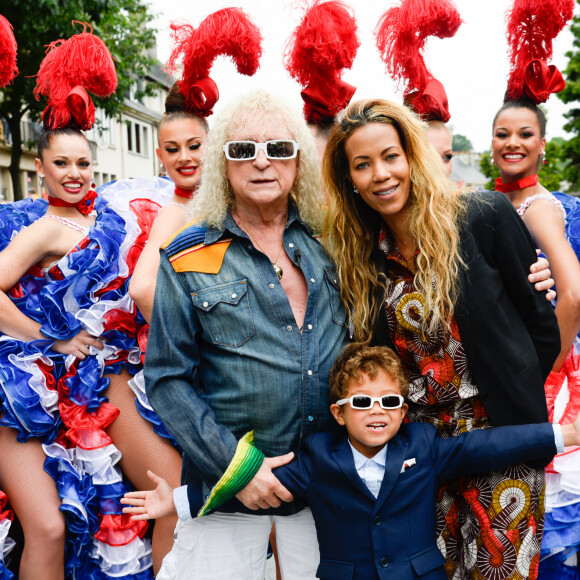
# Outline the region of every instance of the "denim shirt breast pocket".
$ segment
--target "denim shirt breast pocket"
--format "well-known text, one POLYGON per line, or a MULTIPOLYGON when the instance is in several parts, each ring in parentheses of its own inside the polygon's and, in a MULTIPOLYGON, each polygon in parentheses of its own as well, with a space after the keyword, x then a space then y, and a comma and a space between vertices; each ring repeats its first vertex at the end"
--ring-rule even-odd
POLYGON ((248 294, 247 280, 237 280, 231 282, 204 288, 190 295, 196 309, 201 323, 214 344, 229 347, 237 348, 253 336, 255 332, 248 294))
POLYGON ((341 300, 340 289, 337 275, 333 267, 324 267, 325 284, 329 294, 329 301, 332 313, 333 321, 340 326, 345 325, 346 316, 346 312, 341 300))

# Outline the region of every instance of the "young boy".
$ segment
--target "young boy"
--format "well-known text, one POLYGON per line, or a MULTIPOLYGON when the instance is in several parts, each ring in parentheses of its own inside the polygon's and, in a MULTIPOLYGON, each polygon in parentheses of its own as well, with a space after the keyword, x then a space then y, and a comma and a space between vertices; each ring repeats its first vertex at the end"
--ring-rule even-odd
MULTIPOLYGON (((294 461, 274 470, 274 474, 290 492, 307 500, 315 521, 321 558, 317 574, 319 578, 368 580, 378 578, 445 580, 444 559, 435 542, 436 528, 435 497, 442 483, 467 473, 484 473, 531 460, 548 460, 566 446, 580 444, 580 414, 573 425, 562 426, 547 424, 507 427, 476 431, 452 438, 441 439, 432 424, 402 424, 408 406, 403 401, 409 387, 398 358, 389 348, 350 344, 338 359, 330 374, 330 411, 338 423, 346 427, 346 431, 314 434, 294 461)), ((129 493, 120 501, 138 506, 123 509, 137 519, 159 517, 175 509, 172 491, 162 479, 150 474, 158 485, 155 491, 129 493)))

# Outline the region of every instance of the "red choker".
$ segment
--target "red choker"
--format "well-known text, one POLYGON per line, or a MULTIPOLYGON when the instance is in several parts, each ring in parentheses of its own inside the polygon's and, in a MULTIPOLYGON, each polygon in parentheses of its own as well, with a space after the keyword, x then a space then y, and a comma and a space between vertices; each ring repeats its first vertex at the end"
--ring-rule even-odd
POLYGON ((196 190, 192 190, 181 188, 176 186, 174 192, 176 196, 189 199, 191 199, 194 197, 195 193, 196 190))
POLYGON ((495 180, 495 190, 504 193, 509 193, 517 190, 521 190, 535 185, 537 184, 539 179, 537 173, 523 178, 509 183, 503 183, 501 176, 495 180))
POLYGON ((79 202, 67 202, 59 198, 48 195, 48 202, 50 206, 61 207, 75 207, 81 214, 86 215, 90 214, 94 209, 94 203, 97 196, 96 191, 91 189, 87 193, 79 202))

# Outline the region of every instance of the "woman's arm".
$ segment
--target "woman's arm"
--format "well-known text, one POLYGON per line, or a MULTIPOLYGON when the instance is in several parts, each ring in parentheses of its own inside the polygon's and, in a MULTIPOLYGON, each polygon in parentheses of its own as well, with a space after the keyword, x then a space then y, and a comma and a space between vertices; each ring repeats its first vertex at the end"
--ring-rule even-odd
POLYGON ((548 200, 538 199, 531 204, 524 215, 524 221, 530 232, 548 258, 556 284, 558 296, 555 312, 557 316, 561 339, 561 351, 554 364, 554 370, 559 371, 580 329, 580 265, 576 255, 566 239, 564 219, 560 209, 554 204, 548 200))
POLYGON ((10 299, 6 292, 16 285, 31 267, 38 263, 50 253, 52 244, 47 243, 46 233, 53 236, 54 230, 49 223, 45 224, 35 223, 17 234, 7 247, 0 254, 0 332, 21 340, 26 341, 45 338, 40 332, 41 325, 22 313, 10 299))
MULTIPOLYGON (((37 222, 20 232, 0 254, 0 332, 25 342, 46 338, 40 331, 41 325, 21 312, 6 293, 10 289, 15 286, 31 267, 38 263, 48 256, 55 254, 60 248, 62 241, 59 235, 59 224, 48 221, 41 223, 37 222)), ((66 340, 55 340, 52 349, 63 354, 72 354, 83 360, 88 353, 88 347, 93 346, 102 349, 102 343, 88 335, 83 329, 76 336, 66 340)))
POLYGON ((145 319, 150 323, 158 269, 160 260, 159 253, 159 248, 169 237, 185 225, 186 215, 186 207, 172 204, 161 209, 152 227, 146 244, 135 267, 129 286, 129 293, 145 319))

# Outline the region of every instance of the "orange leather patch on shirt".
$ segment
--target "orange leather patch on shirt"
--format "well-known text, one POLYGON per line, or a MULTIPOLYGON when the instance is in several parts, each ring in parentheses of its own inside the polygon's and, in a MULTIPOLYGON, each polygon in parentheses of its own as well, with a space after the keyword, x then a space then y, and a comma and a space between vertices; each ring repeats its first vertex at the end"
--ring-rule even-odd
POLYGON ((231 242, 231 239, 226 239, 207 246, 204 243, 187 249, 169 258, 173 268, 176 272, 195 272, 213 274, 217 274, 221 269, 226 252, 231 242))

